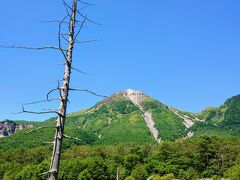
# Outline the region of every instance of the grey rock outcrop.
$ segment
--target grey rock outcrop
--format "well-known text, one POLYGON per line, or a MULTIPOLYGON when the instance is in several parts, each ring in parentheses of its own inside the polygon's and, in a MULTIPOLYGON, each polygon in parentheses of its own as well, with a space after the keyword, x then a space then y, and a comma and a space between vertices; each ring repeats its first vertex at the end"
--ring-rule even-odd
POLYGON ((14 133, 17 131, 27 128, 31 128, 34 126, 31 124, 17 124, 16 122, 8 120, 6 120, 1 122, 0 123, 0 138, 12 135, 14 133))

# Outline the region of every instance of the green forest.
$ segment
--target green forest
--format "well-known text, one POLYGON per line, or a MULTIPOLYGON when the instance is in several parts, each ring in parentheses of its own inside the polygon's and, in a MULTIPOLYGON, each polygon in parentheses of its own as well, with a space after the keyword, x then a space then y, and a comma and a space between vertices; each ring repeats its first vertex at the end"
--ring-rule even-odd
MULTIPOLYGON (((141 145, 130 143, 120 144, 116 146, 109 146, 105 145, 97 146, 90 146, 86 145, 78 146, 63 149, 61 160, 59 179, 87 179, 116 179, 117 172, 120 179, 143 180, 148 178, 153 180, 170 179, 181 179, 186 180, 204 178, 220 179, 221 178, 229 178, 232 180, 239 180, 240 176, 240 140, 237 138, 230 138, 226 139, 214 137, 202 136, 201 138, 174 142, 164 142, 160 144, 151 144, 141 145)), ((10 151, 0 150, 0 179, 20 179, 24 180, 31 179, 46 179, 44 172, 48 171, 50 160, 51 148, 43 147, 36 147, 31 149, 24 148, 16 149, 10 151)))

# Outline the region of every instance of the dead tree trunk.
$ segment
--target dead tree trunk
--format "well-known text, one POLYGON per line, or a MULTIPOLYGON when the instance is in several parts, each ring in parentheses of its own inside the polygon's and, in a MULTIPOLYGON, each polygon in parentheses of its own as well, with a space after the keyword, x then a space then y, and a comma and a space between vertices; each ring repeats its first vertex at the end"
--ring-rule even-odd
POLYGON ((82 29, 86 20, 92 23, 99 24, 89 19, 78 10, 78 3, 83 5, 92 5, 84 1, 78 0, 72 0, 72 6, 68 5, 64 0, 62 0, 67 12, 67 16, 60 21, 45 21, 48 22, 55 22, 59 23, 58 42, 58 47, 53 46, 33 47, 12 45, 10 46, 0 46, 0 48, 13 48, 33 50, 41 50, 48 49, 57 50, 61 52, 64 58, 65 62, 65 68, 63 77, 61 81, 60 80, 57 87, 48 92, 46 100, 32 102, 30 103, 26 103, 22 105, 22 111, 15 114, 24 113, 40 114, 53 113, 57 113, 58 117, 56 121, 56 126, 48 126, 40 127, 28 132, 30 133, 36 130, 44 128, 55 128, 55 137, 53 143, 53 149, 50 167, 49 171, 39 175, 44 175, 48 174, 48 180, 57 180, 59 171, 60 160, 63 138, 69 138, 75 140, 79 140, 79 138, 72 138, 69 136, 64 134, 64 126, 66 117, 67 105, 69 101, 68 98, 69 91, 76 91, 85 92, 101 97, 107 97, 94 92, 87 89, 70 88, 70 83, 71 71, 72 69, 84 74, 86 73, 77 69, 72 66, 72 61, 74 45, 78 43, 96 42, 98 40, 91 40, 79 41, 77 38, 82 29), (58 110, 53 110, 38 112, 29 111, 25 110, 24 105, 29 105, 39 103, 48 102, 54 100, 60 100, 60 104, 58 110), (62 33, 61 31, 61 24, 68 24, 68 33, 62 33), (59 91, 60 97, 50 99, 49 95, 55 91, 59 91), (67 40, 67 49, 62 48, 61 39, 67 40), (77 20, 77 14, 81 17, 82 21, 77 20))
POLYGON ((58 179, 58 174, 60 162, 61 150, 63 140, 64 136, 64 126, 66 117, 66 113, 68 100, 69 87, 71 74, 72 58, 73 51, 74 45, 74 33, 76 20, 77 6, 77 0, 73 0, 71 16, 70 17, 69 28, 68 47, 65 58, 65 69, 63 79, 62 87, 58 87, 60 92, 60 103, 58 116, 56 124, 56 129, 54 142, 52 155, 48 179, 50 180, 54 180, 58 179))

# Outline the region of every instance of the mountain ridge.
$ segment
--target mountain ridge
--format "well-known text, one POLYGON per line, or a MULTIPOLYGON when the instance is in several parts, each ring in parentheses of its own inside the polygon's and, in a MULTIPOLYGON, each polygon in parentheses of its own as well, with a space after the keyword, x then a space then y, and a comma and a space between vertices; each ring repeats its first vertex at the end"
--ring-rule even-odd
MULTIPOLYGON (((118 92, 100 101, 91 107, 68 115, 66 122, 66 132, 72 136, 77 136, 78 138, 82 138, 81 142, 70 142, 67 146, 71 146, 71 144, 90 144, 94 145, 103 144, 116 145, 120 143, 124 143, 133 142, 142 144, 146 143, 149 144, 158 143, 162 141, 172 141, 190 138, 198 137, 202 135, 206 135, 236 136, 240 135, 240 128, 238 128, 240 119, 240 106, 238 106, 240 101, 239 95, 230 98, 221 106, 217 108, 210 108, 198 113, 193 113, 182 111, 164 104, 141 91, 129 89, 127 90, 118 92), (234 115, 230 114, 234 111, 234 115), (237 120, 233 118, 237 116, 237 120), (237 124, 237 126, 232 126, 237 124)), ((10 137, 1 139, 0 144, 4 143, 10 146, 7 139, 17 146, 16 139, 24 144, 29 144, 25 142, 27 137, 23 135, 24 129, 19 132, 15 133, 10 137)), ((54 125, 55 121, 55 117, 43 122, 39 122, 35 124, 35 128, 48 125, 54 125)), ((47 134, 45 139, 50 141, 53 133, 52 130, 45 131, 44 129, 40 131, 43 135, 47 134)), ((37 132, 33 132, 30 136, 37 137, 41 135, 37 132)), ((40 139, 33 143, 36 146, 41 143, 42 136, 40 139)))

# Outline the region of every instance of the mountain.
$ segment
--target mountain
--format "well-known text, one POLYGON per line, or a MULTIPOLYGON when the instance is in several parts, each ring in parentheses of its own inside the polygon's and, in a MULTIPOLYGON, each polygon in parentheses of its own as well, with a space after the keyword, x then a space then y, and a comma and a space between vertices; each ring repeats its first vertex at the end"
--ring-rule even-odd
MULTIPOLYGON (((86 144, 98 145, 103 144, 115 145, 121 143, 135 142, 141 144, 154 144, 164 141, 171 141, 180 140, 193 137, 196 138, 202 135, 214 135, 226 137, 240 135, 239 127, 240 123, 240 96, 235 96, 229 99, 221 106, 217 108, 208 108, 200 113, 196 114, 182 111, 164 104, 146 95, 142 91, 128 89, 115 94, 99 102, 93 107, 74 113, 69 114, 66 121, 65 133, 70 136, 79 138, 78 141, 69 139, 64 141, 64 147, 69 147, 73 145, 86 144)), ((34 123, 34 127, 40 130, 34 130, 29 133, 29 129, 24 129, 13 134, 12 136, 0 139, 0 148, 8 148, 21 146, 24 147, 33 147, 41 145, 50 145, 46 142, 51 142, 54 135, 54 129, 40 127, 55 126, 55 117, 43 122, 34 123)))
POLYGON ((238 95, 230 98, 226 100, 224 104, 219 107, 210 107, 204 110, 200 113, 196 114, 197 118, 204 119, 204 123, 196 123, 193 128, 197 136, 202 135, 212 135, 224 137, 235 136, 239 136, 240 134, 240 95, 238 95))
POLYGON ((152 143, 159 142, 163 140, 173 140, 186 137, 189 132, 188 129, 192 126, 194 122, 198 120, 193 114, 183 112, 179 110, 171 108, 144 94, 143 92, 129 89, 129 90, 119 92, 108 98, 98 103, 93 107, 81 112, 69 115, 69 118, 73 118, 74 120, 80 128, 90 131, 97 135, 98 139, 97 143, 112 144, 117 144, 121 142, 131 142, 152 143))
POLYGON ((198 114, 198 117, 204 118, 205 119, 207 123, 214 124, 215 126, 219 126, 223 127, 224 126, 233 127, 240 126, 240 95, 236 95, 238 96, 233 96, 233 97, 228 99, 223 105, 217 108, 211 107, 208 108, 198 114))

